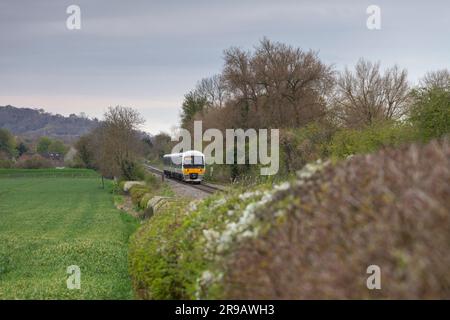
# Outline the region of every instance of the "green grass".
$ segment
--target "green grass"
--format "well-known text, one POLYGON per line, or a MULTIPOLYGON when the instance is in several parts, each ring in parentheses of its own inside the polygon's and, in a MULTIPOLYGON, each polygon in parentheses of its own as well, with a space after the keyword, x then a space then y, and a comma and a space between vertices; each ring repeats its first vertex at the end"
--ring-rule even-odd
MULTIPOLYGON (((4 175, 0 180, 0 299, 133 299, 132 287, 127 270, 128 239, 137 227, 138 223, 134 218, 115 209, 111 193, 101 188, 101 180, 92 173, 90 178, 85 177, 87 172, 79 173, 85 178, 51 177, 36 177, 33 171, 31 177, 11 178, 5 177, 5 170, 0 170, 4 175), (68 276, 66 270, 69 265, 78 265, 81 270, 81 290, 69 290, 66 283, 68 276)), ((111 182, 106 182, 109 188, 111 182)))
POLYGON ((75 169, 71 168, 57 169, 52 168, 48 169, 6 169, 0 168, 0 178, 4 178, 27 177, 31 178, 32 177, 90 177, 90 178, 100 176, 95 171, 88 169, 75 169))

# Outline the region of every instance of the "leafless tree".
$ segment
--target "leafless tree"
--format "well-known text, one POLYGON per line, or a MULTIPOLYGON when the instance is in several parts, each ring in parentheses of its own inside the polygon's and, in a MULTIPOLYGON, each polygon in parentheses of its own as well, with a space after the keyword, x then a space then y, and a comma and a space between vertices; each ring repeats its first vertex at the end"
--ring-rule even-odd
POLYGON ((346 68, 341 74, 337 80, 335 105, 338 117, 348 126, 357 127, 365 125, 369 125, 381 120, 400 118, 406 111, 408 103, 408 96, 409 88, 407 80, 407 70, 401 70, 396 66, 386 70, 383 75, 380 73, 380 63, 372 63, 361 58, 356 65, 354 73, 346 68))
POLYGON ((93 137, 96 148, 96 161, 100 170, 104 176, 110 176, 123 177, 127 179, 133 179, 133 169, 136 165, 137 158, 140 153, 142 146, 137 130, 144 121, 136 110, 127 107, 118 106, 114 107, 110 107, 104 116, 104 121, 100 127, 95 131, 93 137))
POLYGON ((244 121, 255 127, 262 126, 291 127, 300 126, 323 116, 325 112, 325 96, 332 87, 334 82, 332 68, 322 63, 319 59, 316 52, 311 51, 305 52, 300 49, 280 43, 272 42, 267 39, 263 39, 253 53, 234 48, 225 51, 225 66, 223 75, 232 99, 240 110, 244 121), (247 116, 251 113, 251 117, 247 116))
POLYGON ((211 77, 202 79, 198 84, 196 89, 197 93, 206 98, 208 103, 209 107, 217 107, 222 108, 228 96, 228 94, 225 87, 225 83, 222 75, 217 74, 211 77))
POLYGON ((429 72, 421 79, 420 83, 420 87, 424 88, 425 89, 440 89, 448 91, 450 91, 450 71, 447 69, 443 69, 441 70, 440 70, 429 72))

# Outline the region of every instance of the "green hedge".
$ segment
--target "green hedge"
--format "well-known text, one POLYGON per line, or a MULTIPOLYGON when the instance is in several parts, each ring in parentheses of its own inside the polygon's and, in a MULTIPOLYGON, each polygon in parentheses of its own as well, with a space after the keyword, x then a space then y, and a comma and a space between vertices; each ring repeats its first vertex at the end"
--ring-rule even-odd
POLYGON ((130 242, 129 261, 129 267, 135 289, 142 299, 194 299, 205 296, 215 298, 220 298, 221 286, 219 282, 208 285, 207 292, 203 292, 201 279, 204 275, 214 271, 220 262, 215 253, 215 245, 222 246, 222 252, 220 256, 223 257, 232 252, 232 247, 238 242, 239 234, 251 230, 252 226, 243 224, 242 215, 246 209, 253 207, 253 203, 260 200, 265 195, 264 190, 268 190, 273 185, 265 184, 258 187, 259 191, 246 195, 245 189, 237 188, 225 196, 220 194, 209 197, 200 202, 189 202, 186 200, 172 201, 144 224, 132 238, 130 242), (224 242, 213 242, 207 234, 208 230, 211 235, 222 233, 224 242), (234 229, 236 233, 229 231, 234 229))
POLYGON ((335 158, 344 158, 351 155, 358 154, 362 154, 374 152, 384 147, 391 146, 396 146, 414 141, 417 136, 416 129, 408 123, 388 122, 370 126, 363 129, 341 129, 334 135, 330 144, 329 148, 331 156, 335 158))
POLYGON ((146 186, 138 185, 134 185, 136 186, 131 187, 129 192, 133 203, 134 204, 138 206, 141 200, 144 195, 151 192, 150 188, 146 186))

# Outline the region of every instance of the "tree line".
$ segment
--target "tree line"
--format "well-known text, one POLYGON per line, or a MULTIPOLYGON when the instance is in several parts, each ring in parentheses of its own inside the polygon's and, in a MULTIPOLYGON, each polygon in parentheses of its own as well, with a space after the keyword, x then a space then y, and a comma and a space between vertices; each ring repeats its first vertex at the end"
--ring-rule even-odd
POLYGON ((61 162, 70 148, 63 141, 44 136, 35 141, 14 136, 10 131, 4 128, 0 128, 0 168, 13 168, 11 167, 32 169, 39 168, 45 168, 54 166, 52 159, 61 162))
POLYGON ((114 107, 110 107, 104 115, 104 118, 94 130, 83 136, 74 144, 78 152, 76 157, 74 166, 90 168, 98 170, 103 176, 110 178, 115 177, 127 180, 143 179, 144 173, 140 161, 149 143, 148 137, 143 134, 138 128, 144 123, 144 120, 136 110, 129 107, 118 106, 114 107))
POLYGON ((450 72, 446 69, 427 73, 415 87, 408 82, 408 72, 397 65, 382 70, 379 62, 373 62, 361 58, 352 69, 346 67, 343 71, 337 71, 334 66, 323 62, 316 51, 308 51, 264 38, 253 50, 248 51, 233 47, 224 51, 224 66, 219 74, 200 80, 194 89, 186 94, 182 105, 181 120, 181 127, 192 131, 194 120, 203 120, 203 129, 214 128, 224 130, 228 128, 277 128, 281 130, 281 144, 285 166, 289 170, 295 169, 315 157, 328 157, 333 147, 329 146, 305 159, 305 153, 311 152, 305 144, 314 149, 319 144, 330 144, 337 133, 347 130, 362 130, 377 126, 381 128, 387 124, 409 126, 422 130, 419 135, 430 138, 441 136, 450 131, 450 95, 450 72))

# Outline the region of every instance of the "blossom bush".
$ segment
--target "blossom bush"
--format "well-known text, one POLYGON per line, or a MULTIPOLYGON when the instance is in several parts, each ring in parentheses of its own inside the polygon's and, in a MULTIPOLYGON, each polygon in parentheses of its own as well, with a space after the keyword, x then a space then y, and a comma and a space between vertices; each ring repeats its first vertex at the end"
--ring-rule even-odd
MULTIPOLYGON (((265 183, 249 191, 242 186, 237 186, 225 193, 216 194, 201 201, 180 201, 171 203, 145 223, 132 239, 130 251, 130 270, 136 291, 141 298, 150 299, 193 299, 220 298, 223 291, 222 282, 226 259, 241 242, 254 238, 270 229, 271 223, 279 223, 282 218, 278 211, 272 216, 260 215, 261 209, 273 201, 277 201, 277 194, 290 188, 292 182, 286 181, 275 185, 265 183)), ((311 174, 321 169, 325 164, 320 161, 303 169, 303 175, 311 174)))

